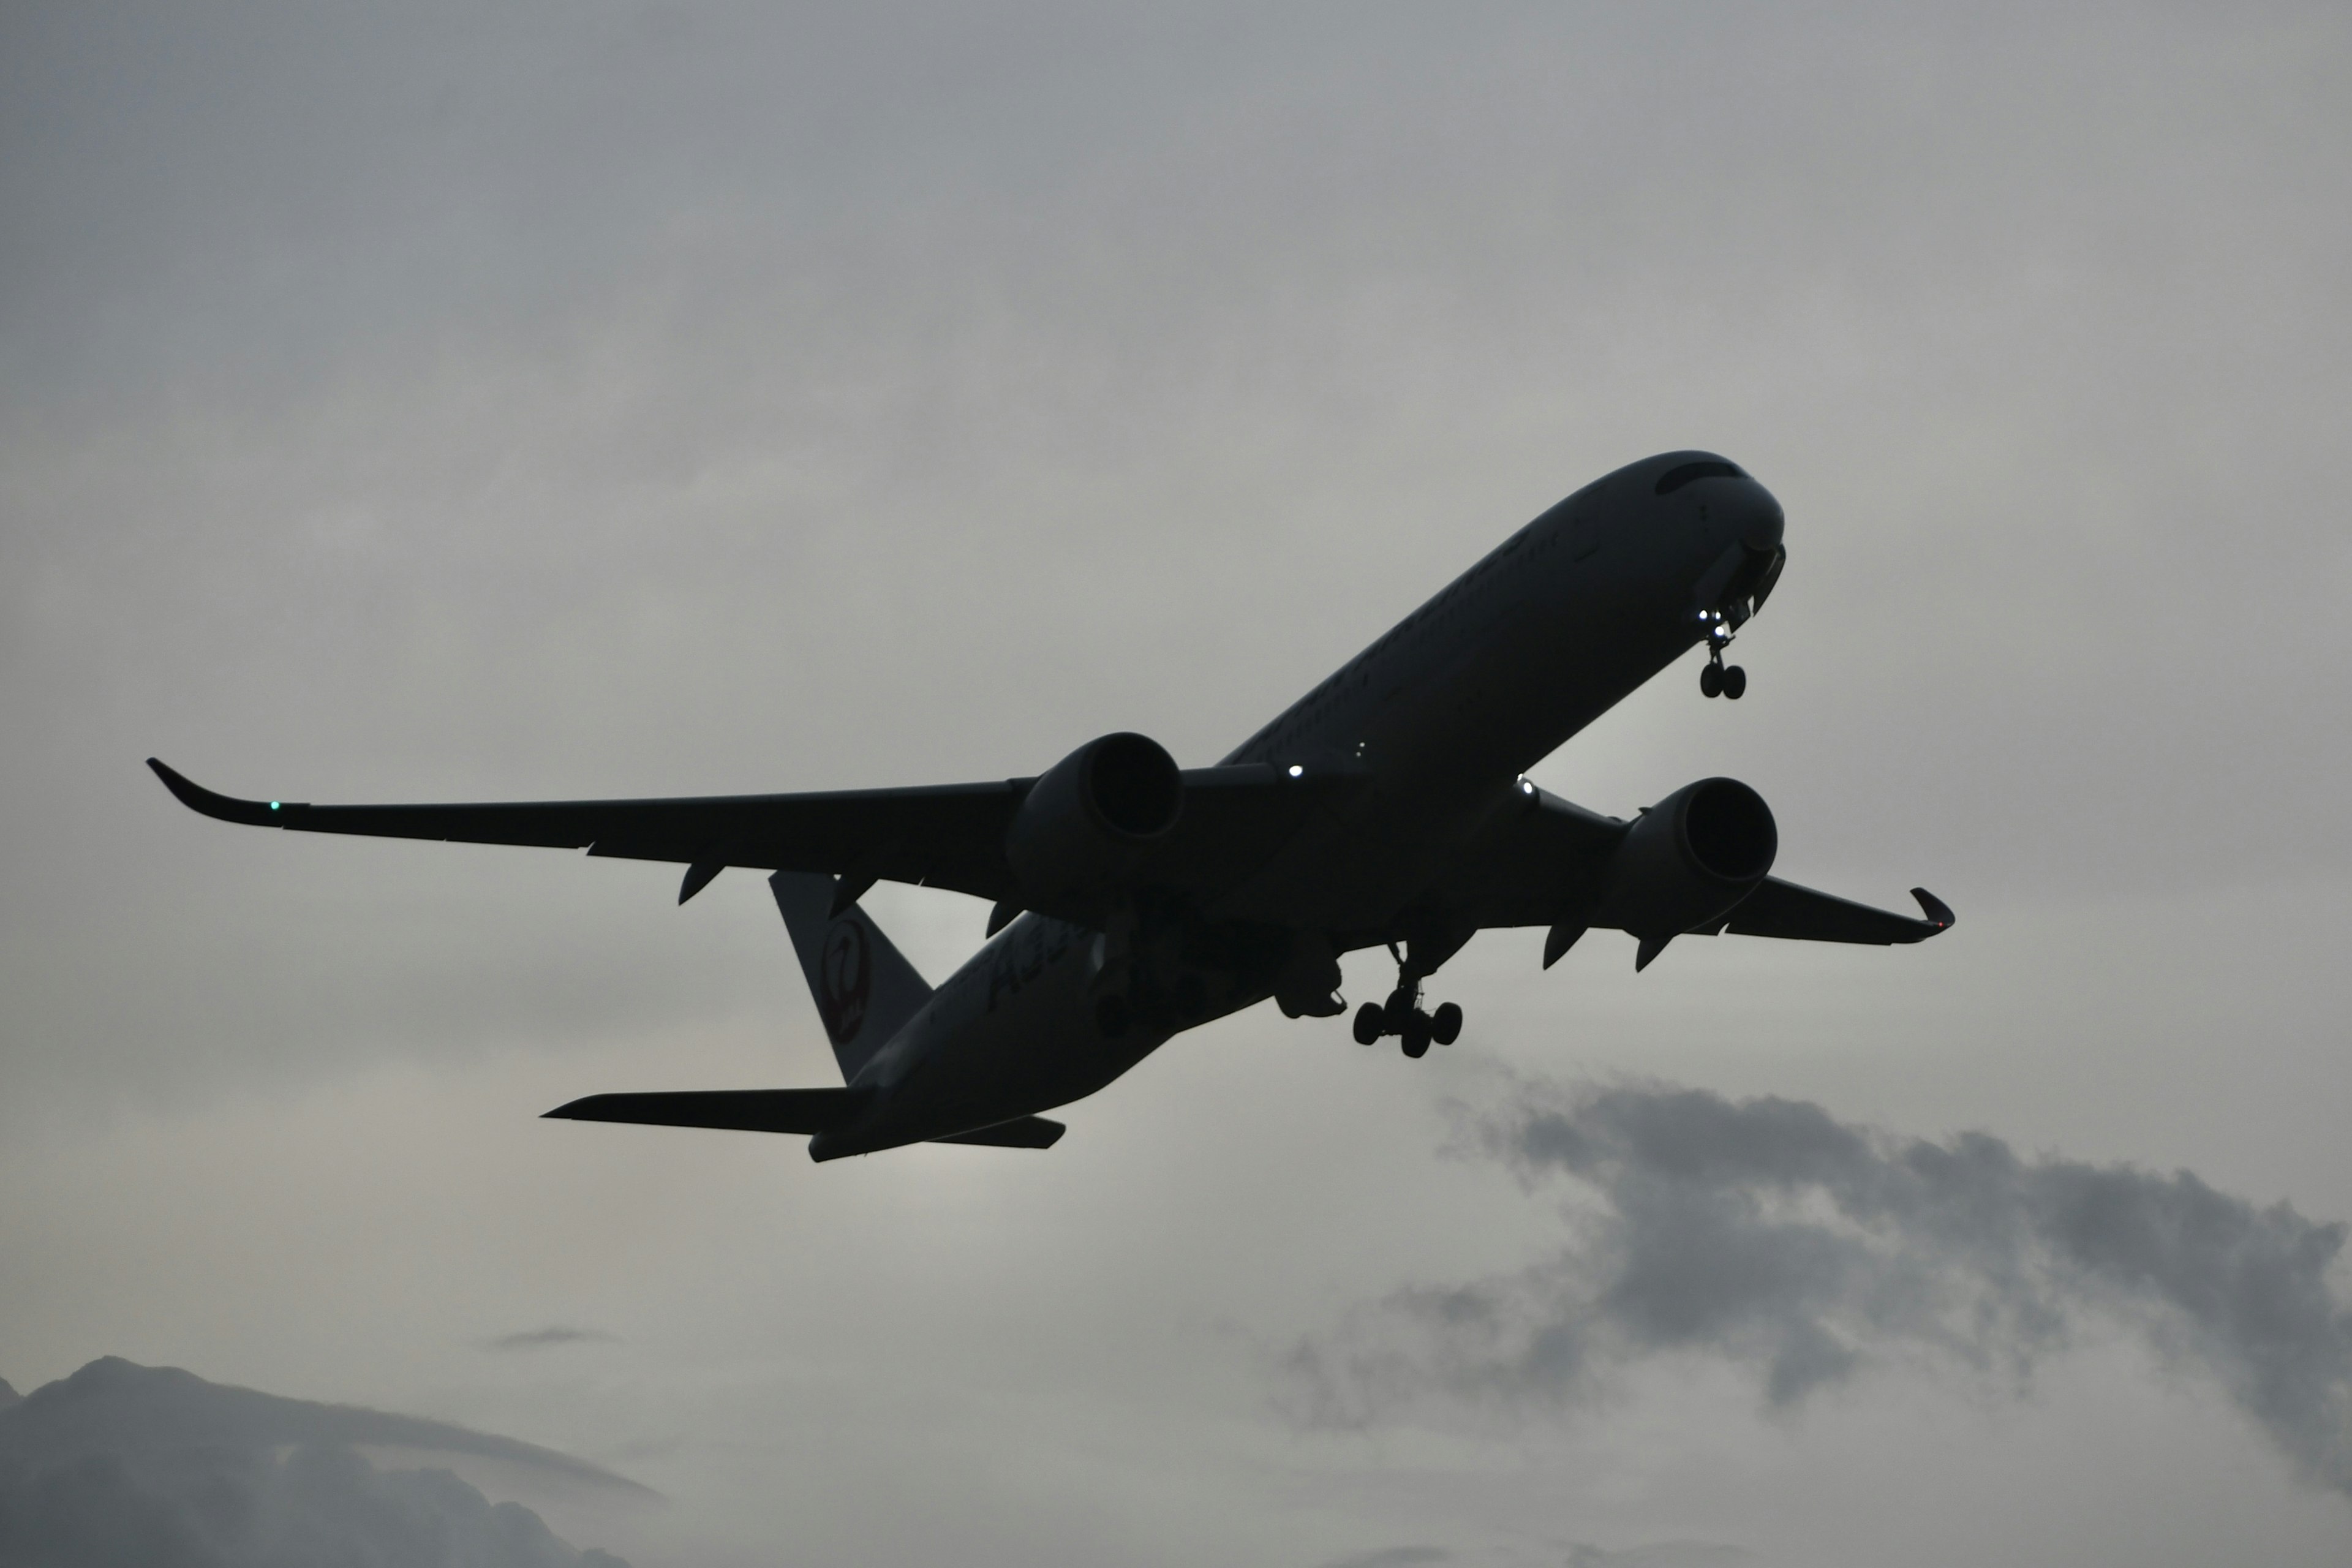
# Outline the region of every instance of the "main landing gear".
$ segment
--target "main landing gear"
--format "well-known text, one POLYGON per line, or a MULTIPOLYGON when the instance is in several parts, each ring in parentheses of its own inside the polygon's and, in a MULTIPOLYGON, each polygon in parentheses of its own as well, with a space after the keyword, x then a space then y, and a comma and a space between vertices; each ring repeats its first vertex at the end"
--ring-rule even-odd
POLYGON ((1413 1059, 1424 1056, 1433 1043, 1449 1047, 1459 1036, 1465 1016, 1459 1005, 1445 1002, 1432 1012, 1422 1011, 1419 977, 1401 957, 1399 984, 1385 1004, 1366 1002, 1358 1011, 1353 1021, 1353 1034, 1359 1044, 1370 1047, 1384 1036, 1398 1036, 1403 1055, 1413 1059))

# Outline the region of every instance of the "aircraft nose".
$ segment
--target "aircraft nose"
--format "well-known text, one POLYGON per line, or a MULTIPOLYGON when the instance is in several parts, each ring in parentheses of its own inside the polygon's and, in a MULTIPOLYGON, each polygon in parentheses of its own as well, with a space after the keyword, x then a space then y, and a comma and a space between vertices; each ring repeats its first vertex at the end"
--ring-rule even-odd
POLYGON ((1780 504, 1761 484, 1748 479, 1744 487, 1748 492, 1733 510, 1739 542, 1751 551, 1768 552, 1781 546, 1786 519, 1780 504))
POLYGON ((1662 514, 1684 520, 1683 528, 1696 523, 1701 535, 1717 550, 1736 542, 1757 553, 1769 555, 1780 548, 1785 520, 1780 504, 1771 493, 1738 465, 1711 452, 1694 450, 1663 454, 1626 471, 1660 500, 1662 514))

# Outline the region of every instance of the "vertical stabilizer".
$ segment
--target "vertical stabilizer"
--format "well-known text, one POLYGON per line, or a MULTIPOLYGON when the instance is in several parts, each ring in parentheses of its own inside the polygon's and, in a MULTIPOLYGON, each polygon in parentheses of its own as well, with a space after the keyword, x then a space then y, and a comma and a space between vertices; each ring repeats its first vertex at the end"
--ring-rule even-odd
POLYGON ((830 912, 837 884, 831 876, 779 871, 769 881, 845 1080, 853 1082, 865 1065, 929 1000, 932 990, 856 902, 836 917, 830 912))

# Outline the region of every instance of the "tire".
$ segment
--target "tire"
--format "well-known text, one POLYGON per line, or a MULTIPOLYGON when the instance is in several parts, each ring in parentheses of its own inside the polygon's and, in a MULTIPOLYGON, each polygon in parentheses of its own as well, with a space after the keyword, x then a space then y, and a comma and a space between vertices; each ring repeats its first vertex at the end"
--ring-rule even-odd
POLYGON ((1432 1042, 1431 1021, 1426 1016, 1416 1013, 1406 1023, 1402 1032, 1401 1047, 1405 1057, 1418 1058, 1425 1055, 1432 1042))
POLYGON ((1386 1021, 1384 1010, 1379 1004, 1367 1002, 1359 1008, 1352 1022, 1355 1040, 1360 1045, 1369 1047, 1376 1043, 1385 1029, 1386 1021))
POLYGON ((1725 691, 1727 678, 1724 667, 1711 661, 1700 671, 1699 684, 1703 696, 1712 700, 1725 691))
POLYGON ((1726 667, 1722 679, 1723 695, 1728 700, 1736 700, 1743 696, 1747 688, 1747 678, 1743 668, 1736 665, 1726 667))
POLYGON ((1463 1011, 1459 1005, 1451 1002, 1439 1005, 1432 1016, 1430 1026, 1432 1037, 1437 1045, 1449 1047, 1458 1038, 1464 1019, 1463 1011))

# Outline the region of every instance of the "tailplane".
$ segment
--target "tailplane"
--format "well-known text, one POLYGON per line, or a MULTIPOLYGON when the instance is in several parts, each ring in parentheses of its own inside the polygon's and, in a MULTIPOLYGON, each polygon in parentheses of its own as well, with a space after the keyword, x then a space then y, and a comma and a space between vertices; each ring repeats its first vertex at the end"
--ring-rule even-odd
POLYGON ((930 999, 931 988, 856 902, 834 914, 836 882, 831 876, 779 871, 769 881, 845 1081, 854 1082, 866 1062, 930 999))
POLYGON ((792 1133, 820 1133, 846 1124, 871 1101, 872 1090, 855 1089, 804 1089, 600 1094, 577 1100, 543 1114, 545 1118, 642 1124, 792 1133))

